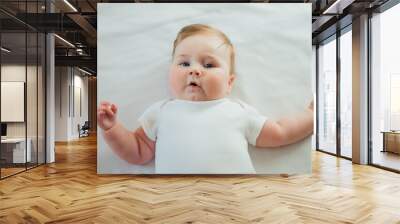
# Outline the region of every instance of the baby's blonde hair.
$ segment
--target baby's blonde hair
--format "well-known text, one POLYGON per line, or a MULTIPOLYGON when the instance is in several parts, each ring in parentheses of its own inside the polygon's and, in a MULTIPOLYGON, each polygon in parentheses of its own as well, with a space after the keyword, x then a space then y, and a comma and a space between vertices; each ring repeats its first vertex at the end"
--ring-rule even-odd
POLYGON ((175 50, 178 44, 188 37, 193 36, 199 34, 212 34, 216 35, 222 39, 223 40, 223 44, 227 45, 230 51, 230 74, 235 74, 235 55, 234 48, 231 42, 227 36, 221 31, 217 29, 207 25, 201 24, 193 24, 183 27, 178 33, 173 45, 173 50, 172 55, 176 54, 175 53, 175 50))

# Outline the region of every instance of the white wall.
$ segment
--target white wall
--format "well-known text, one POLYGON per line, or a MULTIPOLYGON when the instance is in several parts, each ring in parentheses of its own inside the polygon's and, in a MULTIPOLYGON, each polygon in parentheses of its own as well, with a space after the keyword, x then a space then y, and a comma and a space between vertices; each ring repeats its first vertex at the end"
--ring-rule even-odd
POLYGON ((68 137, 67 133, 68 133, 67 117, 69 116, 68 109, 68 102, 69 98, 68 93, 69 78, 68 73, 68 67, 56 67, 55 70, 55 141, 67 141, 68 137))
POLYGON ((84 122, 88 120, 88 78, 81 72, 75 68, 69 67, 56 67, 55 98, 55 121, 56 125, 55 136, 55 141, 67 141, 79 138, 78 128, 78 124, 83 125, 84 122), (79 105, 81 105, 82 112, 79 111, 79 105), (80 99, 82 103, 78 103, 80 99), (81 97, 78 97, 80 93, 81 97))
POLYGON ((71 102, 71 106, 74 105, 74 106, 71 111, 72 111, 71 128, 72 126, 71 132, 72 138, 77 138, 79 137, 78 128, 78 124, 83 125, 85 121, 88 121, 88 77, 86 76, 84 77, 80 75, 83 73, 79 73, 79 75, 76 75, 76 69, 75 71, 74 80, 73 84, 75 93, 72 94, 76 94, 70 99, 74 99, 74 102, 71 102))
MULTIPOLYGON (((79 111, 76 111, 75 116, 73 127, 77 127, 78 124, 83 125, 85 121, 88 121, 88 105, 89 107, 88 98, 88 77, 86 76, 81 76, 85 74, 79 72, 79 75, 75 75, 75 80, 74 84, 75 86, 80 88, 81 92, 81 99, 80 97, 81 103, 81 113, 80 115, 79 111)), ((73 135, 77 137, 78 137, 78 130, 79 129, 75 128, 73 130, 75 134, 73 135)))

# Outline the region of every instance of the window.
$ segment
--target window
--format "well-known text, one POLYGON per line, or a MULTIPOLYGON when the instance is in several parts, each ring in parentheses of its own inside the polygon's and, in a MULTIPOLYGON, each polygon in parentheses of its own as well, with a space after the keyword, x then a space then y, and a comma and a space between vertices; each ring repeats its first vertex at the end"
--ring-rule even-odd
POLYGON ((352 38, 351 25, 347 29, 345 29, 340 37, 340 123, 341 121, 340 128, 340 154, 345 157, 352 158, 352 38))
POLYGON ((318 86, 319 91, 318 96, 318 149, 324 151, 332 153, 336 153, 336 40, 334 35, 329 42, 329 40, 325 43, 319 46, 318 51, 318 86))
POLYGON ((371 119, 372 155, 371 153, 372 164, 398 170, 400 171, 400 132, 395 132, 400 130, 400 65, 399 61, 400 43, 400 34, 398 31, 398 24, 400 24, 400 3, 393 7, 379 14, 374 14, 371 20, 372 47, 371 52, 372 63, 371 82, 371 119))

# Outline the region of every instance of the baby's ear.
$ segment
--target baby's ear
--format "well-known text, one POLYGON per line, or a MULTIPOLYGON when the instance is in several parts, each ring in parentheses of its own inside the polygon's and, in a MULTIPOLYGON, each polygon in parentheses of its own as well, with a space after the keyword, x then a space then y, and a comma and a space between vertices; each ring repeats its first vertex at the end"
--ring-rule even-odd
POLYGON ((228 82, 228 93, 230 93, 233 87, 234 82, 236 77, 235 74, 231 74, 229 77, 228 82))
POLYGON ((231 86, 234 82, 236 77, 235 74, 232 73, 229 77, 229 83, 231 86))

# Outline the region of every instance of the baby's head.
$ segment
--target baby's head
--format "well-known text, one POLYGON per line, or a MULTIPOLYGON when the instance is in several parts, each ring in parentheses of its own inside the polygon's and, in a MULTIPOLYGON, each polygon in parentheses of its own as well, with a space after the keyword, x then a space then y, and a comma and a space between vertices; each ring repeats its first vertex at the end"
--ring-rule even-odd
POLYGON ((218 30, 207 25, 193 24, 182 28, 175 39, 173 49, 173 59, 169 73, 169 83, 172 93, 176 98, 180 99, 196 101, 205 101, 219 99, 228 95, 231 91, 235 79, 234 62, 234 49, 232 44, 225 34, 218 30))

